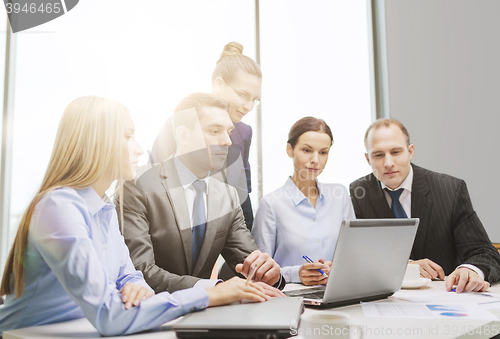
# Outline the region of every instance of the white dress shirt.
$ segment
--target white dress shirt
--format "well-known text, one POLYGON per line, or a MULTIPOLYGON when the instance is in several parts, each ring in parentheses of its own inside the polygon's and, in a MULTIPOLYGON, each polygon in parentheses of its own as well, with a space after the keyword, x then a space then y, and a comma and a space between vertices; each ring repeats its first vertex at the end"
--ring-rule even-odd
MULTIPOLYGON (((394 190, 388 187, 381 181, 381 186, 384 192, 387 201, 390 207, 392 203, 392 199, 388 192, 384 189, 386 188, 392 191, 396 191, 401 188, 405 189, 404 190, 399 199, 400 202, 408 218, 411 218, 411 195, 413 179, 413 169, 410 165, 410 171, 406 179, 402 182, 400 186, 395 189, 394 190)), ((484 273, 477 267, 473 265, 469 264, 461 264, 457 268, 463 267, 468 268, 474 271, 484 280, 484 273)))
MULTIPOLYGON (((198 178, 179 160, 177 156, 174 156, 174 163, 182 186, 183 186, 190 219, 191 229, 193 226, 193 216, 194 204, 196 193, 193 184, 198 178)), ((218 283, 223 281, 219 279, 201 279, 193 286, 204 288, 214 287, 218 283)), ((205 214, 206 220, 208 211, 207 206, 207 198, 210 173, 204 178, 200 179, 206 182, 205 191, 203 197, 205 208, 205 214)))
POLYGON ((394 189, 394 190, 388 187, 381 181, 381 186, 384 192, 387 201, 390 207, 392 204, 392 199, 388 192, 384 189, 387 189, 392 191, 396 191, 401 188, 405 189, 400 196, 399 200, 408 218, 411 218, 411 194, 413 178, 413 169, 410 165, 410 171, 408 175, 398 188, 394 189))
POLYGON ((319 193, 315 207, 297 187, 289 177, 285 185, 262 198, 255 219, 252 230, 252 234, 259 249, 263 252, 269 253, 281 267, 281 273, 287 282, 301 282, 299 275, 299 269, 305 262, 302 256, 306 255, 315 261, 321 258, 327 261, 332 260, 335 250, 340 227, 343 220, 348 219, 355 219, 352 203, 346 188, 339 184, 325 184, 317 182, 319 193))
MULTIPOLYGON (((193 214, 194 204, 196 193, 193 184, 198 179, 175 155, 174 159, 174 163, 182 186, 183 186, 190 219, 191 229, 193 226, 193 214)), ((205 187, 205 191, 203 197, 205 208, 205 218, 207 218, 207 199, 209 180, 209 173, 205 178, 201 179, 206 183, 205 187)))

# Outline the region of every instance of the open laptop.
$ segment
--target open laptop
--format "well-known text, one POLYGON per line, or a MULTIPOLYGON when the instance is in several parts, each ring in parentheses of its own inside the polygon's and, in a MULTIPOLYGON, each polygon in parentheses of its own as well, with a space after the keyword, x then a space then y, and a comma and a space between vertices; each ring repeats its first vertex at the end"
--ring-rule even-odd
POLYGON ((261 339, 273 338, 277 339, 282 338, 290 338, 292 330, 297 330, 300 316, 303 311, 303 302, 302 298, 272 298, 271 300, 260 303, 252 303, 232 305, 211 308, 201 311, 188 314, 173 326, 178 338, 244 338, 261 339))
POLYGON ((419 222, 418 218, 402 219, 372 219, 346 220, 342 223, 332 263, 331 269, 326 287, 296 290, 285 292, 286 295, 294 297, 303 297, 306 305, 329 308, 385 298, 400 290, 419 222))

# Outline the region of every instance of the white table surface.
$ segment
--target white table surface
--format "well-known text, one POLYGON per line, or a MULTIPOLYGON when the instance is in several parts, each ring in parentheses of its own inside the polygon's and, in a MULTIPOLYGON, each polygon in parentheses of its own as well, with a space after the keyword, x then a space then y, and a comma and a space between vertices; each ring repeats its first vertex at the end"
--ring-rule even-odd
MULTIPOLYGON (((500 321, 467 320, 461 319, 401 319, 379 318, 365 318, 361 306, 357 304, 328 310, 340 311, 348 314, 354 324, 363 326, 365 333, 364 338, 457 338, 462 336, 472 338, 491 338, 493 329, 500 331, 500 321), (477 330, 473 335, 468 335, 466 332, 473 328, 477 330), (487 336, 485 332, 491 333, 487 336)), ((102 337, 86 318, 72 321, 48 325, 32 327, 4 332, 3 339, 34 338, 38 339, 71 338, 98 338, 102 337)), ((171 329, 172 321, 156 330, 125 336, 130 339, 141 338, 154 339, 152 338, 173 339, 177 337, 171 329)), ((416 290, 404 290, 405 292, 416 293, 420 291, 435 291, 444 290, 444 282, 434 281, 427 286, 416 290)), ((490 288, 489 292, 500 294, 500 283, 490 288)), ((380 302, 405 302, 394 296, 380 302)), ((321 312, 321 310, 306 308, 305 313, 321 312)), ((287 291, 302 285, 290 284, 286 287, 287 291)), ((493 313, 500 318, 500 309, 495 309, 493 313)))

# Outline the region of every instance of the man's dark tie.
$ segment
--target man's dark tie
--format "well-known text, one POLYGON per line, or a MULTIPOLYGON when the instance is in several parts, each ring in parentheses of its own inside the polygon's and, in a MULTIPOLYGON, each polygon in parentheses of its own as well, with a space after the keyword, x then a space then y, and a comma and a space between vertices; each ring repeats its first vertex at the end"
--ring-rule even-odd
POLYGON ((391 205, 391 209, 396 219, 397 218, 407 218, 407 215, 404 210, 399 200, 400 197, 404 190, 403 188, 399 189, 395 191, 392 191, 386 188, 385 189, 389 194, 391 197, 392 201, 391 205))
POLYGON ((196 193, 194 202, 193 213, 193 226, 192 230, 193 234, 193 241, 192 264, 192 269, 194 269, 196 263, 201 249, 205 233, 206 225, 206 219, 205 206, 203 197, 205 190, 206 183, 202 180, 196 180, 193 184, 196 193))

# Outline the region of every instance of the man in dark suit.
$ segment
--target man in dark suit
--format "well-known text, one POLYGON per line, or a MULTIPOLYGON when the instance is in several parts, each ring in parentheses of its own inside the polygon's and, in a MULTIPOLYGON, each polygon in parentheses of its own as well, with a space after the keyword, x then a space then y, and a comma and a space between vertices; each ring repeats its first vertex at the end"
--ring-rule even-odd
POLYGON ((145 171, 136 181, 129 181, 124 184, 123 203, 123 234, 135 267, 143 272, 147 282, 156 292, 165 291, 171 292, 195 286, 210 287, 216 284, 218 280, 208 280, 218 256, 222 255, 233 271, 247 276, 254 265, 257 269, 254 278, 269 295, 282 294, 268 285, 284 288, 284 280, 281 276, 279 266, 268 254, 260 252, 245 224, 236 189, 216 179, 213 175, 222 168, 227 156, 233 125, 227 112, 228 103, 212 94, 195 93, 183 99, 177 107, 172 120, 177 146, 175 155, 145 171))
POLYGON ((366 158, 374 173, 352 182, 349 188, 357 219, 406 217, 419 218, 420 222, 411 253, 412 262, 420 265, 422 277, 434 279, 439 277, 442 281, 447 274, 446 287, 449 292, 453 285, 457 285, 457 292, 466 291, 486 291, 491 283, 500 280, 500 255, 492 245, 484 228, 473 208, 466 185, 464 181, 445 174, 438 173, 422 168, 411 163, 414 153, 414 145, 410 144, 409 135, 406 129, 399 121, 392 119, 379 119, 369 127, 365 134, 366 158))

